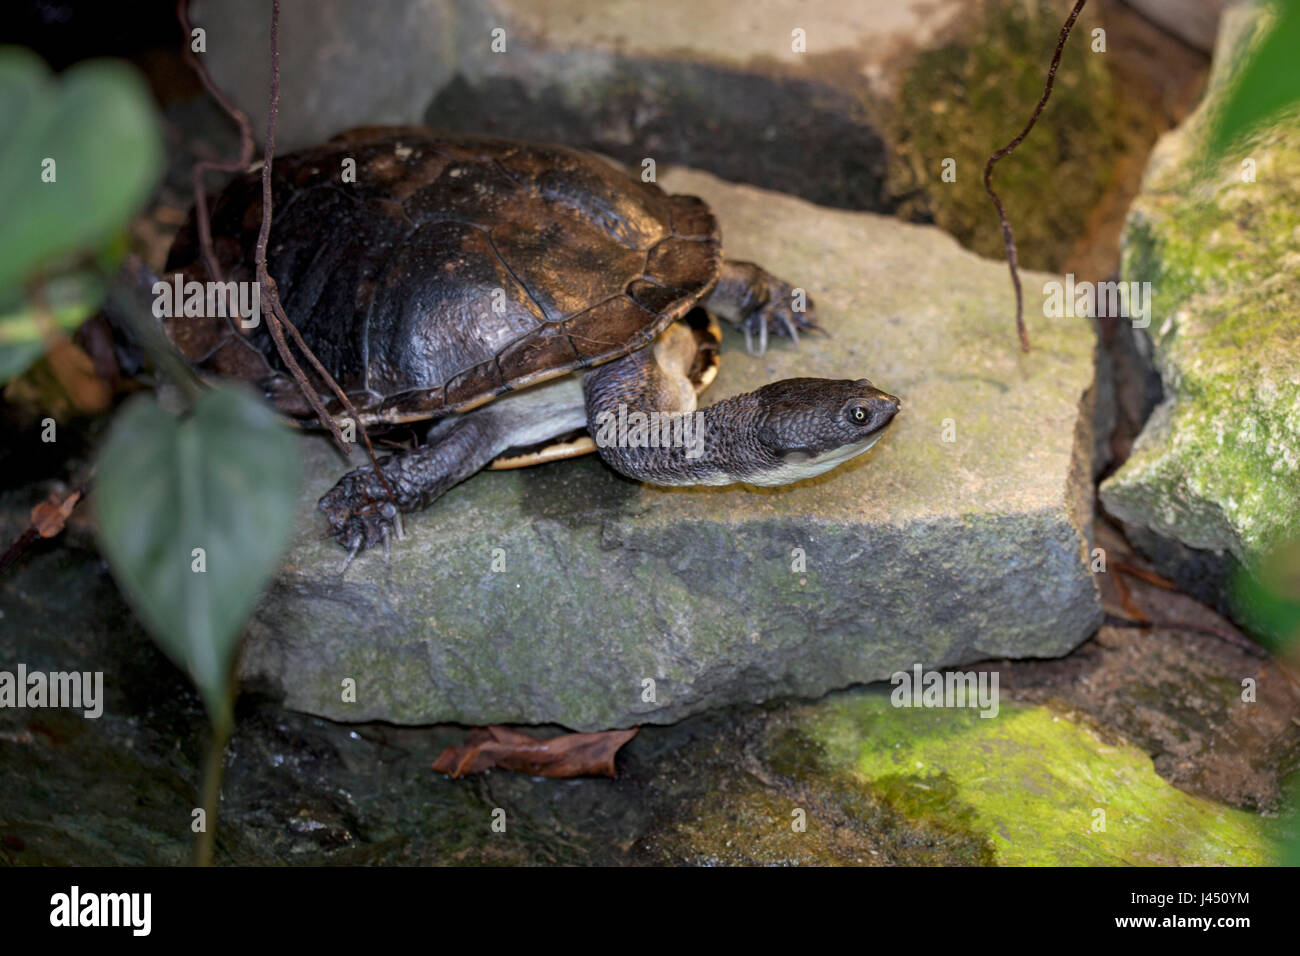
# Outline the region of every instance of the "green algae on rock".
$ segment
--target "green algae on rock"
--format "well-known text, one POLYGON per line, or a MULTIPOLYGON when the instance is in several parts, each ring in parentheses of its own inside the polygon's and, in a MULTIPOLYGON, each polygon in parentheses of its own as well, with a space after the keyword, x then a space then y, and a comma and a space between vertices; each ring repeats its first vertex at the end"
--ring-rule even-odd
POLYGON ((1105 740, 1091 729, 1046 709, 1002 702, 997 718, 981 718, 977 710, 961 708, 903 709, 893 707, 886 693, 844 694, 805 709, 793 723, 821 749, 821 766, 812 775, 846 773, 887 801, 905 818, 959 822, 969 835, 987 838, 994 860, 1001 865, 1258 865, 1272 863, 1285 823, 1184 793, 1157 776, 1147 755, 1126 742, 1105 740))
POLYGON ((1160 140, 1125 230, 1122 278, 1151 284, 1155 309, 1150 334, 1167 399, 1152 415, 1126 464, 1101 487, 1102 502, 1121 520, 1151 530, 1193 548, 1225 552, 1248 566, 1279 543, 1300 536, 1300 251, 1300 183, 1294 173, 1300 162, 1300 113, 1290 113, 1241 142, 1216 168, 1207 169, 1203 160, 1210 121, 1237 70, 1267 24, 1267 8, 1246 6, 1226 12, 1208 92, 1201 106, 1182 128, 1160 140))

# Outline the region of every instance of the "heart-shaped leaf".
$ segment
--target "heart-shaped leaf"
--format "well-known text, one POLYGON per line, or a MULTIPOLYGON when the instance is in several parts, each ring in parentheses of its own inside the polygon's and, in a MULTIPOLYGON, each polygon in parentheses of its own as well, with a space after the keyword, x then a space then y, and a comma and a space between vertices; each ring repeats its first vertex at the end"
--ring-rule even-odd
POLYGON ((95 249, 121 230, 146 199, 161 174, 163 154, 159 125, 147 86, 131 66, 113 60, 93 60, 75 64, 56 79, 38 57, 23 48, 0 46, 0 191, 0 300, 11 294, 36 271, 73 252, 95 249))
POLYGON ((300 460, 292 436, 264 404, 238 387, 223 387, 202 395, 190 417, 178 421, 145 395, 132 400, 118 416, 100 456, 95 492, 101 546, 117 579, 166 653, 190 674, 202 694, 214 723, 221 727, 230 719, 228 694, 230 671, 246 618, 277 565, 292 531, 299 482, 300 460))

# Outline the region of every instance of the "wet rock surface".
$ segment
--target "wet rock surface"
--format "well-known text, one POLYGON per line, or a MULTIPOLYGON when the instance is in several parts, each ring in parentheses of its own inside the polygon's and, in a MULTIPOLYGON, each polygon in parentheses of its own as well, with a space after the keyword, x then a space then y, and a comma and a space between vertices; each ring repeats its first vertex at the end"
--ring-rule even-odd
POLYGON ((339 546, 323 537, 314 502, 348 467, 318 438, 303 443, 308 462, 298 541, 250 627, 240 673, 293 708, 338 720, 387 720, 399 723, 558 723, 580 731, 673 721, 702 710, 790 694, 812 695, 885 676, 918 659, 937 666, 995 656, 1059 656, 1089 635, 1101 618, 1087 559, 1091 498, 1093 333, 1086 321, 1030 319, 1036 351, 1022 354, 1009 319, 1010 295, 1003 266, 968 254, 941 232, 876 216, 830 210, 686 171, 674 171, 661 181, 669 191, 703 195, 719 215, 729 256, 754 260, 808 289, 831 336, 805 336, 800 347, 777 342, 762 359, 746 356, 740 334, 727 333, 721 371, 705 402, 788 377, 868 378, 903 398, 904 410, 870 454, 818 479, 778 489, 658 489, 623 480, 594 458, 505 473, 481 473, 406 522, 407 536, 388 563, 372 552, 339 577, 339 546), (355 702, 341 692, 347 679, 357 682, 355 702))
MULTIPOLYGON (((894 709, 884 704, 889 688, 839 693, 818 704, 783 702, 715 711, 668 727, 646 727, 618 756, 619 779, 546 780, 498 772, 453 781, 429 768, 444 747, 465 741, 466 728, 338 724, 285 710, 263 696, 244 694, 226 761, 216 855, 220 864, 653 864, 884 865, 1016 862, 1049 854, 1051 862, 1256 863, 1271 853, 1273 839, 1295 823, 1276 813, 1281 780, 1300 765, 1297 705, 1270 666, 1218 639, 1167 628, 1148 632, 1108 629, 1064 660, 985 663, 1001 675, 1002 705, 997 718, 981 719, 972 711, 894 709), (1056 782, 1042 814, 1024 813, 1025 791, 1016 789, 1016 827, 991 797, 1022 784, 1029 763, 1034 777, 1056 782), (1259 679, 1258 704, 1240 702, 1241 678, 1259 679), (1090 829, 1098 806, 1107 810, 1105 834, 1090 829), (496 808, 507 811, 506 833, 490 829, 496 808), (1070 782, 1079 766, 1090 767, 1095 779, 1070 782), (794 830, 794 810, 804 810, 805 830, 794 830), (1188 839, 1172 847, 1171 825, 1188 839)), ((105 715, 92 721, 62 709, 0 709, 0 861, 10 864, 174 864, 188 861, 206 722, 197 694, 139 629, 80 525, 67 539, 38 546, 0 582, 0 624, 7 640, 5 667, 104 670, 105 715)), ((21 494, 8 494, 0 513, 6 535, 22 521, 21 494)))

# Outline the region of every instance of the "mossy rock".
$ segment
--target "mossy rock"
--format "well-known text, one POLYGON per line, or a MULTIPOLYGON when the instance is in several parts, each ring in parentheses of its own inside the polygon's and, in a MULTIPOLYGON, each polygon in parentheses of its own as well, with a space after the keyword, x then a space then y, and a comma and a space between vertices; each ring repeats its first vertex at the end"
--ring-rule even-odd
POLYGON ((1161 141, 1151 159, 1143 189, 1131 211, 1124 238, 1123 279, 1151 283, 1154 307, 1150 334, 1167 397, 1143 430, 1126 465, 1102 486, 1102 500, 1115 516, 1194 548, 1226 553, 1248 566, 1282 542, 1300 537, 1300 224, 1300 112, 1291 112, 1236 144, 1218 165, 1206 166, 1206 137, 1232 78, 1266 27, 1267 8, 1246 6, 1227 11, 1206 101, 1182 128, 1161 141))
MULTIPOLYGON (((1275 862, 1277 842, 1292 823, 1227 807, 1173 788, 1156 774, 1147 755, 1121 739, 1105 739, 1092 729, 1045 708, 1002 703, 996 716, 985 718, 976 710, 961 708, 895 708, 886 693, 866 692, 838 696, 802 711, 793 724, 818 756, 793 772, 802 779, 828 781, 831 788, 860 790, 887 804, 906 825, 962 837, 968 847, 984 846, 992 862, 1005 865, 1258 865, 1275 862)), ((788 730, 770 745, 774 766, 789 765, 788 730)))
MULTIPOLYGON (((977 253, 997 260, 1006 257, 1002 232, 982 180, 986 159, 1024 129, 1041 95, 1064 15, 1059 3, 985 0, 971 5, 949 41, 918 53, 903 74, 898 96, 886 119, 891 148, 890 191, 901 199, 896 213, 907 219, 934 222, 977 253), (943 181, 943 162, 955 159, 954 180, 943 181)), ((1022 265, 1061 272, 1071 251, 1087 227, 1089 215, 1110 186, 1118 157, 1135 145, 1126 139, 1131 124, 1116 120, 1126 109, 1118 98, 1102 52, 1093 52, 1091 31, 1099 25, 1099 14, 1086 7, 1065 46, 1050 100, 1027 140, 994 167, 993 182, 1013 223, 1022 265)))

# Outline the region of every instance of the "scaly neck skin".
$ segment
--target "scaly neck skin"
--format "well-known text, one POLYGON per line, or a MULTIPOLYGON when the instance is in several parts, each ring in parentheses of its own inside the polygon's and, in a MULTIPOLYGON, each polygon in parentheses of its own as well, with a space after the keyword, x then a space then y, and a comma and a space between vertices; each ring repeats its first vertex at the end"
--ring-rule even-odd
POLYGON ((584 381, 587 427, 606 463, 626 476, 659 485, 790 484, 831 470, 872 447, 900 408, 900 400, 873 387, 868 380, 784 379, 694 412, 695 394, 684 371, 663 366, 647 348, 593 370, 584 381), (679 421, 683 413, 692 417, 687 428, 679 421), (676 430, 663 428, 665 413, 676 430))
POLYGON ((760 407, 754 392, 732 397, 696 412, 694 391, 683 378, 665 371, 654 358, 649 348, 597 368, 583 382, 589 432, 596 440, 601 456, 612 468, 628 477, 659 485, 719 485, 745 481, 748 476, 778 464, 758 441, 757 430, 760 407), (658 412, 659 435, 673 431, 667 447, 648 447, 632 427, 637 411, 648 417, 658 412), (689 423, 663 425, 665 416, 688 416, 689 423))
POLYGON ((642 447, 653 442, 640 439, 633 428, 619 429, 621 422, 637 422, 632 413, 645 406, 629 406, 621 414, 617 406, 592 412, 589 399, 589 430, 596 439, 600 454, 611 467, 628 477, 658 485, 725 485, 743 481, 779 464, 757 441, 758 404, 752 392, 727 399, 700 411, 673 414, 675 418, 687 417, 688 421, 679 425, 666 416, 659 416, 660 428, 654 429, 654 417, 650 417, 648 433, 668 437, 667 447, 642 447), (608 419, 601 419, 602 411, 612 412, 608 419))

